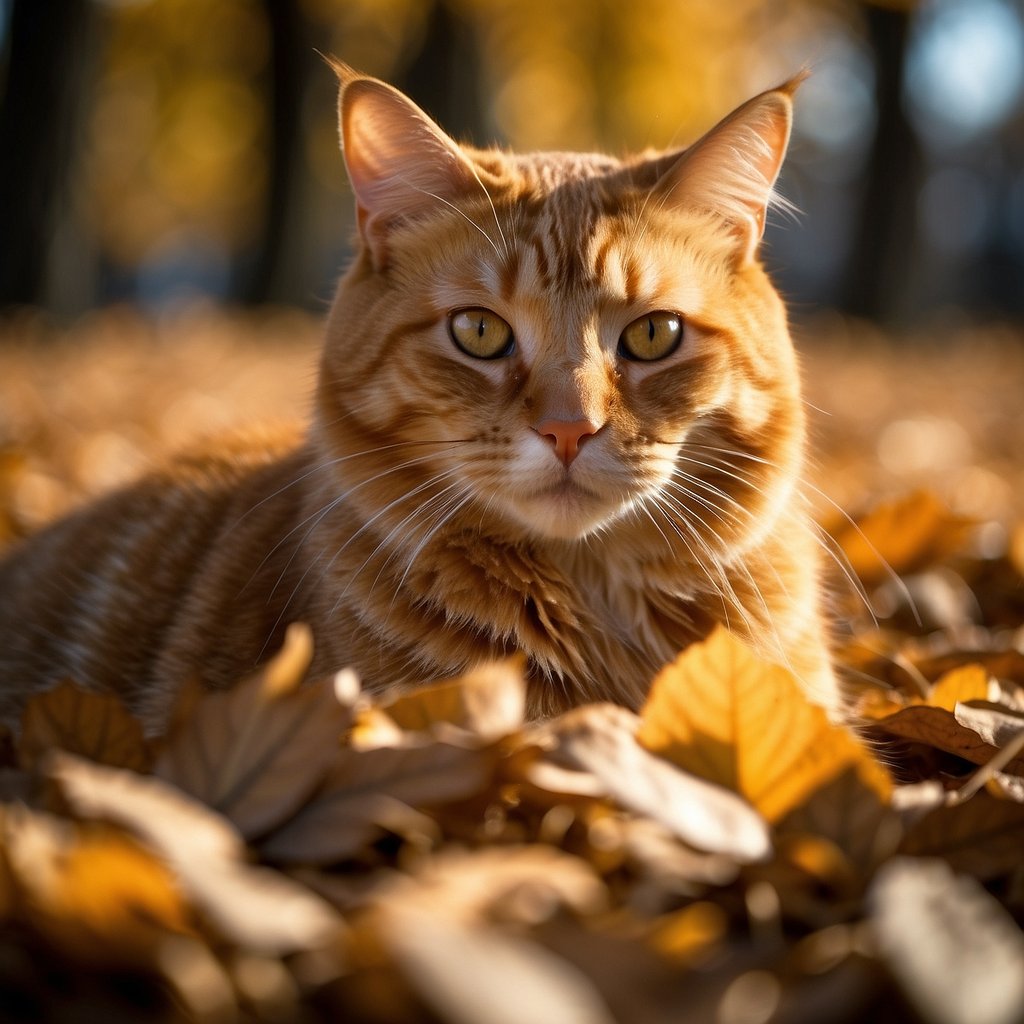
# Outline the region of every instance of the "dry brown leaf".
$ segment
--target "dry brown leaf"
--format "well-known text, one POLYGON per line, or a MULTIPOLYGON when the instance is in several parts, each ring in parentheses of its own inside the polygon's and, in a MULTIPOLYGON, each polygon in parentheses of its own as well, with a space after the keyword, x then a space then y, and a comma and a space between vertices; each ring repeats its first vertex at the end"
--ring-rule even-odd
POLYGON ((23 714, 18 749, 19 763, 26 769, 35 767, 46 752, 52 749, 61 749, 103 764, 146 772, 152 761, 152 753, 144 737, 141 723, 130 715, 117 697, 87 692, 68 681, 51 690, 34 695, 27 701, 23 714))
POLYGON ((261 850, 269 859, 291 863, 325 864, 356 856, 388 827, 389 821, 405 807, 433 807, 470 798, 483 791, 493 779, 498 755, 491 749, 474 749, 440 743, 398 748, 384 747, 367 750, 338 749, 323 784, 297 813, 261 843, 261 850))
POLYGON ((900 816, 873 786, 866 785, 856 767, 847 768, 813 792, 810 797, 790 811, 778 824, 779 835, 800 834, 828 840, 842 853, 862 877, 869 875, 872 869, 895 850, 903 834, 900 816))
POLYGON ((311 655, 310 636, 307 627, 291 627, 283 650, 254 676, 229 691, 202 695, 185 721, 173 733, 158 758, 154 773, 230 818, 249 840, 268 832, 295 813, 325 777, 338 751, 341 737, 352 721, 352 705, 358 694, 358 684, 350 672, 300 686, 311 655))
POLYGON ((150 965, 166 933, 190 934, 194 926, 173 875, 153 855, 129 837, 110 828, 78 825, 15 805, 7 808, 0 826, 0 841, 10 873, 10 884, 24 916, 66 954, 92 963, 107 964, 150 965))
POLYGON ((996 748, 1002 748, 1017 738, 1024 729, 1024 712, 1009 708, 1004 705, 981 700, 974 700, 969 703, 962 703, 954 708, 954 714, 958 723, 976 733, 987 743, 996 748))
POLYGON ((410 690, 395 701, 383 705, 382 709, 400 729, 415 731, 429 731, 443 722, 464 729, 485 742, 492 742, 513 733, 522 726, 525 714, 526 690, 523 659, 518 657, 483 665, 458 678, 410 690))
MULTIPOLYGON (((961 724, 954 713, 943 708, 924 705, 911 705, 877 722, 876 727, 892 735, 916 742, 926 744, 957 756, 977 765, 984 765, 998 753, 998 748, 987 742, 976 731, 961 724)), ((1013 759, 1004 767, 1007 772, 1020 775, 1024 774, 1024 755, 1013 759)))
POLYGON ((379 911, 374 922, 380 938, 401 971, 428 1006, 442 1019, 455 1024, 521 1024, 525 1021, 557 1021, 561 1024, 615 1024, 592 982, 580 970, 539 945, 491 927, 468 924, 419 906, 391 903, 379 911))
POLYGON ((909 828, 900 846, 900 853, 921 857, 942 857, 956 870, 969 873, 983 880, 993 878, 1020 867, 1022 850, 1024 846, 1024 805, 982 791, 966 802, 953 806, 939 807, 926 814, 909 828))
POLYGON ((280 873, 245 863, 246 849, 238 833, 224 818, 157 778, 99 766, 63 753, 51 757, 50 775, 73 810, 82 818, 113 822, 137 836, 164 859, 194 906, 220 937, 256 952, 277 955, 323 944, 334 934, 340 923, 326 903, 280 873))
POLYGON ((638 740, 648 749, 700 777, 730 788, 750 801, 768 821, 775 822, 808 799, 813 792, 852 767, 864 785, 875 792, 884 803, 892 790, 888 777, 860 743, 845 730, 830 723, 822 709, 809 704, 792 675, 785 669, 760 660, 741 642, 719 626, 704 642, 692 645, 656 677, 642 714, 638 740))
POLYGON ((918 491, 878 505, 852 525, 836 530, 833 535, 845 554, 853 570, 865 585, 872 586, 891 578, 892 574, 906 574, 962 547, 970 522, 951 514, 945 505, 930 491, 918 491))
MULTIPOLYGON (((549 742, 556 744, 549 755, 563 767, 582 769, 598 778, 608 794, 625 807, 658 820, 685 841, 699 849, 730 855, 744 861, 755 861, 768 856, 772 847, 766 824, 750 805, 728 789, 683 770, 652 754, 637 742, 638 717, 625 709, 611 704, 592 704, 575 709, 549 724, 549 742)), ((544 780, 536 772, 529 776, 536 786, 544 780)))
POLYGON ((924 1019, 937 1024, 1019 1024, 1024 1006, 1024 935, 1010 914, 973 878, 955 875, 945 863, 935 860, 896 858, 880 870, 870 893, 873 929, 884 960, 924 1019))

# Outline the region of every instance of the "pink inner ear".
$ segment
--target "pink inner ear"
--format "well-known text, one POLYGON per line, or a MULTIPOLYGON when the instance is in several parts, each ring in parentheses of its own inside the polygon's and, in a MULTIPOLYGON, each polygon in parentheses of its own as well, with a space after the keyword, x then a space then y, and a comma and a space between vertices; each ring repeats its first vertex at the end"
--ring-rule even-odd
POLYGON ((752 253, 763 232, 767 207, 773 196, 773 187, 782 163, 789 138, 792 107, 788 92, 776 90, 757 97, 740 107, 693 145, 663 177, 656 188, 680 207, 713 209, 735 226, 748 254, 752 253))
POLYGON ((437 127, 429 117, 398 91, 374 80, 360 78, 343 89, 340 114, 344 155, 351 183, 360 208, 360 222, 368 231, 373 224, 386 225, 436 208, 438 201, 453 202, 476 183, 472 168, 455 143, 437 127))

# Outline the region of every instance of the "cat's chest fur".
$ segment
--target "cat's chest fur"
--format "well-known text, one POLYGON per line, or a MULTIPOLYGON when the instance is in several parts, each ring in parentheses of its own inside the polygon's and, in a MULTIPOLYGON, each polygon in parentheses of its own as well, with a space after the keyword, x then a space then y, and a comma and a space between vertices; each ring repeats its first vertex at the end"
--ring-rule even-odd
POLYGON ((527 658, 531 710, 538 715, 590 700, 613 699, 634 707, 641 703, 655 671, 685 645, 706 634, 712 623, 696 594, 700 588, 671 555, 649 554, 646 560, 627 545, 596 541, 588 545, 515 541, 470 529, 449 531, 421 545, 416 538, 393 537, 390 544, 354 525, 334 532, 335 558, 321 585, 323 591, 308 602, 323 638, 322 665, 353 662, 371 688, 413 684, 442 675, 455 675, 486 659, 522 652, 527 658))

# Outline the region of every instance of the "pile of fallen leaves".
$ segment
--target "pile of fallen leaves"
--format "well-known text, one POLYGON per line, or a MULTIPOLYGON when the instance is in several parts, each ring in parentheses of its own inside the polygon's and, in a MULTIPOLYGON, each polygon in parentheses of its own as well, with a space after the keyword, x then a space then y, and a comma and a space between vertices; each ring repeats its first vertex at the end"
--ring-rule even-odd
MULTIPOLYGON (((30 700, 19 734, 0 737, 0 1020, 452 1022, 456 1024, 713 1021, 717 1024, 919 1020, 936 1024, 1021 1024, 1024 1009, 1024 537, 1013 497, 997 485, 1020 471, 1009 462, 1016 423, 964 418, 960 453, 940 449, 941 478, 899 470, 899 437, 922 439, 943 408, 915 409, 905 400, 899 415, 871 423, 839 418, 823 431, 847 440, 859 429, 867 439, 859 461, 835 445, 821 454, 822 475, 864 482, 853 521, 825 505, 821 514, 837 556, 857 586, 837 590, 834 614, 838 665, 856 698, 857 730, 838 727, 805 701, 787 671, 761 661, 723 630, 687 650, 659 674, 639 716, 608 704, 588 705, 543 723, 525 723, 522 667, 514 660, 408 693, 372 699, 350 672, 309 679, 310 633, 295 625, 279 657, 226 694, 185 686, 168 735, 154 741, 115 700, 64 686, 30 700), (912 490, 885 487, 874 464, 887 433, 894 471, 912 490), (993 497, 999 516, 978 509, 978 487, 993 497)), ((0 517, 14 535, 31 526, 32 495, 60 504, 90 490, 88 449, 99 431, 115 464, 119 437, 139 446, 177 422, 166 410, 184 399, 160 373, 127 427, 100 423, 86 389, 43 369, 113 351, 126 372, 134 359, 107 339, 86 352, 25 347, 1 355, 33 386, 0 417, 0 517), (62 428, 52 397, 59 395, 76 412, 62 428)), ((874 366, 862 352, 811 361, 851 380, 874 366)), ((204 368, 221 395, 225 384, 194 341, 191 389, 204 368)), ((297 358, 267 346, 260 357, 281 368, 297 358)), ((879 375, 920 356, 889 352, 879 375)), ((1006 374, 1006 360, 989 368, 995 393, 1006 374)), ((234 344, 206 325, 229 362, 234 344)))

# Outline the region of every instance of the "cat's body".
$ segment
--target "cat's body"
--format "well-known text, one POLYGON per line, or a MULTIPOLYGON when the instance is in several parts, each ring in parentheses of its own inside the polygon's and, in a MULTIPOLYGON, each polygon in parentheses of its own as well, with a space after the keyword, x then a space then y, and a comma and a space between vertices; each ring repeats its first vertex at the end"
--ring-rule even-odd
POLYGON ((397 91, 342 68, 341 120, 346 160, 358 202, 361 248, 341 284, 328 324, 313 423, 297 446, 275 454, 263 445, 226 447, 183 461, 33 538, 0 567, 0 716, 14 718, 26 692, 69 678, 119 692, 158 730, 182 681, 196 675, 212 686, 231 685, 277 648, 287 622, 305 620, 315 630, 315 674, 352 665, 373 689, 440 678, 513 651, 526 653, 534 714, 600 698, 638 706, 657 667, 721 621, 772 658, 790 664, 816 701, 839 704, 823 641, 815 539, 793 496, 801 471, 805 432, 799 378, 782 304, 755 257, 767 204, 788 137, 791 86, 765 94, 742 107, 689 151, 630 161, 568 154, 515 155, 457 147, 397 91))

